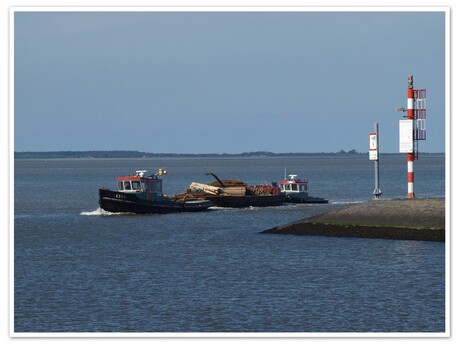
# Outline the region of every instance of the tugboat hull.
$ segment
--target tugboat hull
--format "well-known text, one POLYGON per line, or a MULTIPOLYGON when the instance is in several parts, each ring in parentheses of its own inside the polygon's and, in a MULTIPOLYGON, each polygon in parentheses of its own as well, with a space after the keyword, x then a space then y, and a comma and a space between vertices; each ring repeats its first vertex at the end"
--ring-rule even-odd
POLYGON ((286 198, 285 195, 279 194, 281 195, 271 195, 249 196, 217 196, 208 195, 203 197, 212 202, 216 206, 221 207, 238 208, 251 207, 249 206, 256 207, 279 206, 283 204, 286 198))
POLYGON ((196 212, 205 211, 214 204, 207 200, 198 200, 178 201, 167 199, 152 201, 138 198, 135 194, 112 191, 100 188, 99 191, 99 204, 102 209, 109 212, 121 212, 141 214, 162 214, 182 212, 196 212))
POLYGON ((292 194, 288 195, 286 195, 286 202, 289 203, 316 203, 314 204, 321 203, 328 203, 328 200, 326 199, 321 198, 317 197, 313 197, 306 195, 292 194))

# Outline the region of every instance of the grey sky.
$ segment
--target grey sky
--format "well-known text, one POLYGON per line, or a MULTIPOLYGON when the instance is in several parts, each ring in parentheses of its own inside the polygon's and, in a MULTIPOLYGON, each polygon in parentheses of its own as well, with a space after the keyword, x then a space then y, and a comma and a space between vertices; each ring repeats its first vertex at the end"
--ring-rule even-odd
POLYGON ((413 73, 415 88, 427 88, 427 141, 420 144, 420 151, 445 152, 445 12, 171 12, 54 12, 16 12, 14 30, 15 76, 14 129, 16 151, 105 150, 136 150, 152 152, 195 153, 233 153, 262 150, 277 152, 335 152, 341 149, 367 152, 367 136, 376 121, 381 125, 381 152, 398 152, 398 123, 404 114, 394 112, 394 108, 406 105, 407 76, 413 73))

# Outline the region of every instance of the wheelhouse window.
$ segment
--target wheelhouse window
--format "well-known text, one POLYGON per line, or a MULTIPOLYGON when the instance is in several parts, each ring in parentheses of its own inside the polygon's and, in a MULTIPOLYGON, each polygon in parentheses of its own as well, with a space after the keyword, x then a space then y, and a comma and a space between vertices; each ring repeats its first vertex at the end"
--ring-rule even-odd
POLYGON ((289 184, 285 184, 284 186, 283 184, 283 187, 285 191, 289 191, 290 189, 290 185, 289 184))
POLYGON ((131 185, 130 181, 124 181, 124 190, 131 190, 131 188, 132 190, 131 185))
POLYGON ((294 184, 292 184, 291 187, 293 191, 298 191, 298 186, 294 184))
POLYGON ((161 193, 162 191, 161 184, 161 180, 154 180, 150 181, 150 191, 154 193, 161 193))
POLYGON ((132 189, 138 191, 142 190, 141 189, 141 185, 140 181, 133 181, 131 182, 132 186, 132 189))

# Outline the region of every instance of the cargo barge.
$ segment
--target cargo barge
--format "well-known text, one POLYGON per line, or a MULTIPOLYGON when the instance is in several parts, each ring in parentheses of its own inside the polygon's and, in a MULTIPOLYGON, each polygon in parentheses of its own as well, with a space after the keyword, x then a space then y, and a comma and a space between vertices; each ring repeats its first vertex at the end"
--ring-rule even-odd
POLYGON ((216 179, 216 181, 208 184, 193 182, 186 192, 194 197, 203 198, 212 202, 215 206, 222 207, 238 208, 255 207, 280 206, 285 202, 286 198, 285 194, 281 193, 281 189, 277 186, 265 184, 251 186, 240 180, 222 180, 213 173, 207 173, 216 179))

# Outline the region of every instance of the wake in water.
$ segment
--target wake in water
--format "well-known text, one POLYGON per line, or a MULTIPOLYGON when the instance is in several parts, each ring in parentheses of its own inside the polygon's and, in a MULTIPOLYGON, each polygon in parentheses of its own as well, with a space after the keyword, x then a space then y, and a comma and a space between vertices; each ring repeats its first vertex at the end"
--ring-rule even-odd
POLYGON ((112 216, 129 215, 133 215, 133 213, 114 212, 110 212, 103 209, 99 207, 96 210, 87 212, 81 212, 80 215, 89 216, 112 216))
POLYGON ((233 207, 228 207, 212 206, 208 209, 210 210, 219 211, 231 211, 235 212, 248 211, 255 211, 259 210, 272 209, 289 208, 298 207, 301 205, 307 205, 305 204, 282 204, 284 205, 274 206, 262 206, 264 207, 253 206, 241 207, 237 208, 233 207))
POLYGON ((363 200, 361 201, 329 201, 329 204, 336 205, 340 205, 357 204, 362 203, 367 201, 368 200, 363 200))
POLYGON ((238 210, 237 208, 225 207, 216 206, 212 206, 207 210, 215 211, 219 210, 223 211, 227 211, 238 210))

